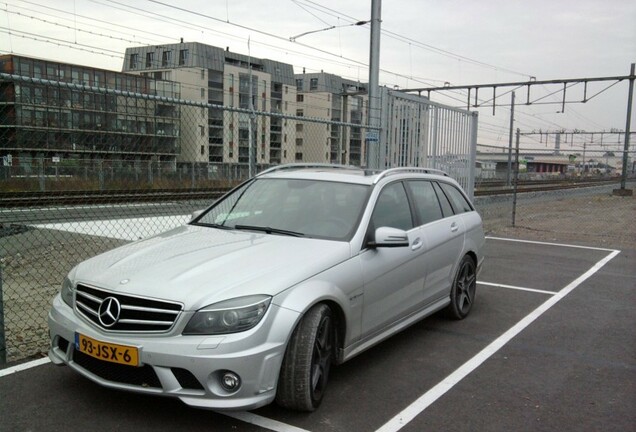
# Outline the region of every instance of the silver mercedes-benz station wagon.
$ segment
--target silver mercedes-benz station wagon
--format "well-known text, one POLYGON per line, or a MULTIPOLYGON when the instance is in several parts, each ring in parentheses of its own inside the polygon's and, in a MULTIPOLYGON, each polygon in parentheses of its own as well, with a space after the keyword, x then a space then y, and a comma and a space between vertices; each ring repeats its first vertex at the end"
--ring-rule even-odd
POLYGON ((418 168, 396 168, 376 173, 346 166, 292 164, 272 168, 241 184, 183 226, 115 249, 78 264, 66 277, 49 313, 51 344, 49 356, 54 364, 64 364, 105 387, 175 397, 192 406, 216 409, 252 409, 275 401, 286 408, 313 411, 323 400, 331 366, 346 361, 419 320, 445 307, 453 318, 462 319, 468 315, 475 301, 476 278, 483 261, 484 234, 480 217, 458 183, 440 171, 418 168))

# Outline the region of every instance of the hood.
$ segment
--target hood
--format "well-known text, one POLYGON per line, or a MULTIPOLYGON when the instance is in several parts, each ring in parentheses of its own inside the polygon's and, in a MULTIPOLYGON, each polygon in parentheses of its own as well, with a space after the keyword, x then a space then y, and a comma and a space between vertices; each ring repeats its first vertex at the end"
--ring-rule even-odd
POLYGON ((85 261, 78 266, 74 276, 74 281, 121 293, 181 302, 190 311, 227 299, 255 294, 275 295, 288 288, 349 258, 350 248, 348 243, 343 242, 265 234, 186 225, 148 239, 123 246, 85 261))

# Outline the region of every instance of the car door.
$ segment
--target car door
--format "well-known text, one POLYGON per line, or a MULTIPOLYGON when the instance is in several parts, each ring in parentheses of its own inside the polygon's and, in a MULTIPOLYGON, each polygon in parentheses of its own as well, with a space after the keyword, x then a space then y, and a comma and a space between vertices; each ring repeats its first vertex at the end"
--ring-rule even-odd
POLYGON ((386 226, 406 230, 410 244, 405 247, 387 247, 369 248, 363 251, 360 256, 364 285, 364 307, 361 326, 362 339, 371 337, 385 329, 390 324, 408 315, 421 306, 425 269, 422 257, 423 245, 419 228, 414 226, 414 218, 404 186, 401 181, 387 184, 378 195, 368 229, 369 234, 379 227, 386 226))
POLYGON ((407 185, 411 194, 418 218, 421 224, 420 231, 425 246, 424 251, 424 259, 427 265, 427 273, 423 288, 423 299, 426 304, 433 303, 450 294, 450 285, 452 281, 454 266, 463 247, 464 236, 463 238, 464 225, 460 217, 456 215, 450 203, 444 194, 435 182, 424 180, 409 180, 407 185))

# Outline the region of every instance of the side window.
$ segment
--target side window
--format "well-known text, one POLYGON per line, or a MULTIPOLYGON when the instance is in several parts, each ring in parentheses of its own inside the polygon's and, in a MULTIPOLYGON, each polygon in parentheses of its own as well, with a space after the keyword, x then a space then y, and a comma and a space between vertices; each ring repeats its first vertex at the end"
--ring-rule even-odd
POLYGON ((408 184, 422 225, 443 218, 442 211, 432 183, 428 181, 409 181, 408 184))
POLYGON ((443 215, 444 217, 448 217, 454 215, 454 212, 448 199, 445 194, 437 183, 434 183, 433 185, 438 197, 440 205, 442 209, 443 215))
POLYGON ((455 187, 449 184, 444 183, 440 183, 441 187, 448 197, 456 213, 471 212, 473 208, 460 191, 455 187))
POLYGON ((414 227, 408 199, 403 184, 399 182, 388 185, 381 191, 377 201, 375 207, 371 220, 372 228, 376 229, 380 227, 391 227, 404 230, 408 230, 414 227))

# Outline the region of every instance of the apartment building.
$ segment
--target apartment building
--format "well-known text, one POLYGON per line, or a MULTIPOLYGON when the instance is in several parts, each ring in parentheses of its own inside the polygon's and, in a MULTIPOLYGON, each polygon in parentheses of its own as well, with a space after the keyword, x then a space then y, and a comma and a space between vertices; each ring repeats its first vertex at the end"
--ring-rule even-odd
POLYGON ((331 124, 318 125, 313 123, 297 122, 296 127, 296 145, 295 160, 300 161, 316 161, 349 164, 360 166, 364 160, 364 137, 368 106, 367 85, 356 81, 345 79, 337 75, 322 72, 295 74, 295 78, 297 94, 296 115, 323 119, 335 122, 340 122, 356 124, 361 127, 347 127, 331 124))
POLYGON ((292 162, 295 158, 295 149, 292 137, 295 130, 295 123, 277 115, 293 115, 291 104, 296 102, 296 89, 292 65, 267 59, 262 59, 232 52, 226 49, 195 42, 182 42, 168 45, 135 47, 126 49, 123 72, 171 80, 181 84, 181 99, 192 101, 201 101, 201 105, 186 108, 181 117, 181 150, 179 161, 205 163, 214 168, 248 164, 250 152, 249 146, 251 130, 256 162, 260 166, 292 162), (264 111, 270 115, 252 115, 264 111))
POLYGON ((0 59, 0 71, 6 74, 19 76, 27 79, 0 78, 0 153, 6 165, 22 166, 28 174, 31 165, 45 161, 83 161, 89 164, 93 162, 101 164, 106 161, 116 168, 126 165, 135 166, 145 161, 174 162, 180 152, 179 121, 180 112, 178 105, 159 100, 156 96, 167 98, 180 98, 180 87, 178 83, 160 81, 156 79, 89 67, 14 55, 2 55, 0 59))

